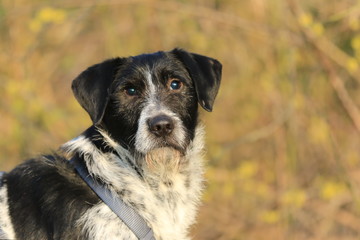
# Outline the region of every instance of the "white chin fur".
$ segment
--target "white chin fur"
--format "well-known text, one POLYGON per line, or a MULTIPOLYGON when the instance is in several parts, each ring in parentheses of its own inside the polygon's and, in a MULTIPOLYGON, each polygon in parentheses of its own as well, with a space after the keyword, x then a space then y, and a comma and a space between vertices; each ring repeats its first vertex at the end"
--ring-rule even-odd
POLYGON ((173 170, 177 170, 179 169, 179 165, 184 157, 180 152, 172 148, 164 147, 166 148, 158 148, 150 151, 146 154, 144 156, 144 163, 148 164, 147 165, 147 168, 151 170, 155 170, 160 172, 165 172, 173 170), (159 171, 159 170, 163 169, 163 171, 159 171))

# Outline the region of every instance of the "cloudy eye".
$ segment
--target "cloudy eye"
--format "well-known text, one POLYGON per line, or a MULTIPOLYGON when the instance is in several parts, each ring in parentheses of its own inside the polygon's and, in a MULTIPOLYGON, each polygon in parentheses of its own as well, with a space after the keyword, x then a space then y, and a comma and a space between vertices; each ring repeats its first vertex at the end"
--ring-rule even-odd
POLYGON ((128 87, 126 88, 125 89, 125 93, 129 96, 134 96, 138 95, 138 92, 136 88, 132 87, 128 87))
POLYGON ((172 80, 170 81, 170 85, 169 85, 171 90, 178 90, 182 88, 182 82, 178 80, 172 80))

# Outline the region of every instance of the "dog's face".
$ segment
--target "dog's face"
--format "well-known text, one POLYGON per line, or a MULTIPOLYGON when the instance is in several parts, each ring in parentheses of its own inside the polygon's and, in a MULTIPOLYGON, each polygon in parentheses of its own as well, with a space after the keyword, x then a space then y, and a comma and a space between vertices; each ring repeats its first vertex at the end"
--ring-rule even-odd
POLYGON ((218 91, 221 75, 221 65, 217 60, 177 49, 172 51, 147 54, 126 58, 115 58, 93 66, 87 69, 73 81, 73 89, 75 96, 84 109, 88 112, 93 122, 97 127, 105 130, 119 143, 129 150, 144 154, 159 148, 172 148, 183 153, 194 136, 195 129, 198 119, 198 102, 206 110, 211 111, 214 100, 218 91))

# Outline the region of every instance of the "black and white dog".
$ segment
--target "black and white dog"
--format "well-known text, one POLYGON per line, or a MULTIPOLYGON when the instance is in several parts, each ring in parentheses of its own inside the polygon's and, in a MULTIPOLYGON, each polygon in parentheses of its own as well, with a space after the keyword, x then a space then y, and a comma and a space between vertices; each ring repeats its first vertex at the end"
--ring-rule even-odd
POLYGON ((134 234, 89 187, 78 174, 69 160, 75 156, 84 163, 91 177, 102 183, 142 217, 152 230, 156 239, 170 240, 189 239, 188 234, 189 227, 194 221, 203 186, 203 129, 198 119, 198 102, 206 111, 211 111, 219 88, 222 65, 215 59, 177 49, 167 52, 159 52, 132 57, 111 59, 90 67, 79 75, 73 82, 72 87, 75 97, 91 117, 93 125, 78 137, 64 144, 56 154, 43 156, 29 160, 4 175, 0 183, 0 239, 70 239, 137 239, 134 234))

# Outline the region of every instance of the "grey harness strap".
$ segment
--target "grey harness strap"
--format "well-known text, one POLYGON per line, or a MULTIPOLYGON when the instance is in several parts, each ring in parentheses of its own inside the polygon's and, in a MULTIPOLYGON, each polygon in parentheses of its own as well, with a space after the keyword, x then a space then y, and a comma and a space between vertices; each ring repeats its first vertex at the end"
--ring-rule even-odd
POLYGON ((70 161, 74 166, 80 176, 87 184, 107 206, 119 217, 136 236, 140 240, 155 240, 155 238, 152 230, 147 224, 143 218, 133 209, 127 205, 102 184, 97 181, 91 177, 84 163, 75 156, 70 161))

